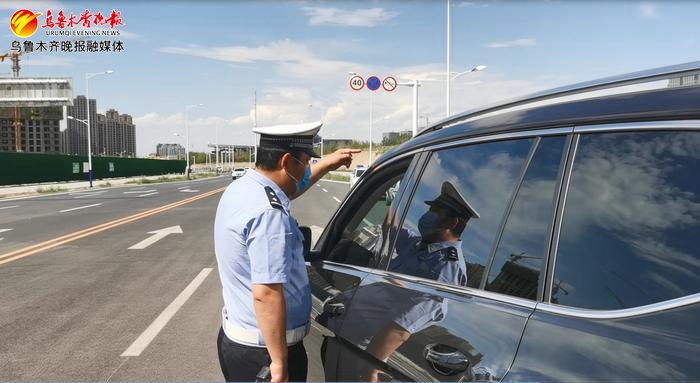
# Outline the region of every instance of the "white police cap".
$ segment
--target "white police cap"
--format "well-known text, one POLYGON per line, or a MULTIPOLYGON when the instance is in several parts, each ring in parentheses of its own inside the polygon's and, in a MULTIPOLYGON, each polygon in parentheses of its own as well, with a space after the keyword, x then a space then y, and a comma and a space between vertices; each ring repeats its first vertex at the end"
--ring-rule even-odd
POLYGON ((258 127, 253 129, 253 132, 260 134, 260 147, 267 148, 274 148, 289 151, 301 151, 306 153, 313 157, 321 157, 313 151, 313 140, 323 124, 320 120, 316 122, 295 124, 280 125, 265 127, 258 127))

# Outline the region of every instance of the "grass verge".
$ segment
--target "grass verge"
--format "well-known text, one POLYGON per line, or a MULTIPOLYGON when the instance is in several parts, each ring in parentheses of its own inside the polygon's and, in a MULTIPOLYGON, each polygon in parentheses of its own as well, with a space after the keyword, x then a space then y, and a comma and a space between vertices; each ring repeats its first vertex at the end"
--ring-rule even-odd
POLYGON ((59 187, 40 187, 36 189, 36 192, 40 194, 55 193, 60 192, 64 192, 68 190, 67 188, 59 187))
POLYGON ((323 179, 338 181, 340 181, 349 182, 350 178, 349 174, 348 176, 333 174, 327 173, 329 174, 324 175, 323 179))

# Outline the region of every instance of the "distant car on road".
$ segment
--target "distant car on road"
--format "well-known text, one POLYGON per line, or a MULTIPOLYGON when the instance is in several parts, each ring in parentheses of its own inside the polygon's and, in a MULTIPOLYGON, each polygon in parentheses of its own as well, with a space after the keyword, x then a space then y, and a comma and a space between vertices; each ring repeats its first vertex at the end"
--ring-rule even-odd
POLYGON ((350 180, 350 187, 352 188, 357 182, 362 175, 367 169, 362 165, 358 165, 356 169, 353 170, 350 180))
POLYGON ((235 168, 232 172, 232 180, 236 180, 236 179, 241 177, 246 173, 246 169, 244 168, 235 168))

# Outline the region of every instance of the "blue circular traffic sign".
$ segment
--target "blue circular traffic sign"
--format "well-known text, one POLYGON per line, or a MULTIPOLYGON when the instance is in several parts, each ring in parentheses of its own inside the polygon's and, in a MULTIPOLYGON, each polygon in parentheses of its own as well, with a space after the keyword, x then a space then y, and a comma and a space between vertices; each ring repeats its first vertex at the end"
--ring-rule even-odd
POLYGON ((376 76, 372 76, 367 79, 367 80, 366 84, 367 88, 373 91, 375 91, 381 87, 381 80, 376 76))

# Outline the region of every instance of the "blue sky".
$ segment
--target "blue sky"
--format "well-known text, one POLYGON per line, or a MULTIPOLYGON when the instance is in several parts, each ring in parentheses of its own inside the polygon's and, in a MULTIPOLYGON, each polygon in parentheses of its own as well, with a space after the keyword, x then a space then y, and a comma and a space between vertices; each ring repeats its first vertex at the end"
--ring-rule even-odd
MULTIPOLYGON (((134 116, 137 126, 137 151, 141 156, 154 151, 157 142, 178 142, 173 133, 184 133, 184 104, 204 103, 204 107, 190 110, 191 139, 194 150, 202 150, 207 142, 214 142, 218 124, 221 143, 251 143, 253 91, 258 91, 258 124, 263 125, 323 120, 326 137, 368 139, 369 91, 352 92, 348 85, 348 70, 365 75, 394 76, 401 81, 415 78, 423 81, 419 93, 419 126, 445 117, 445 55, 446 1, 412 1, 321 2, 303 1, 230 2, 66 1, 3 1, 0 5, 0 21, 7 26, 11 15, 22 7, 36 12, 71 13, 120 11, 125 25, 121 28, 124 51, 117 53, 34 53, 23 60, 22 76, 72 76, 75 94, 85 94, 84 73, 113 69, 114 75, 91 79, 91 96, 97 97, 100 112, 112 107, 134 116)), ((654 67, 700 60, 699 2, 567 2, 563 1, 479 2, 452 1, 452 69, 459 72, 483 63, 488 69, 460 77, 452 83, 452 113, 481 105, 560 85, 654 67)), ((411 89, 400 87, 392 93, 381 91, 374 93, 374 141, 380 141, 382 132, 411 128, 411 89)), ((7 50, 16 38, 8 28, 0 31, 7 50)), ((41 29, 27 40, 50 40, 41 29)), ((4 62, 0 72, 7 76, 10 66, 4 62)))

